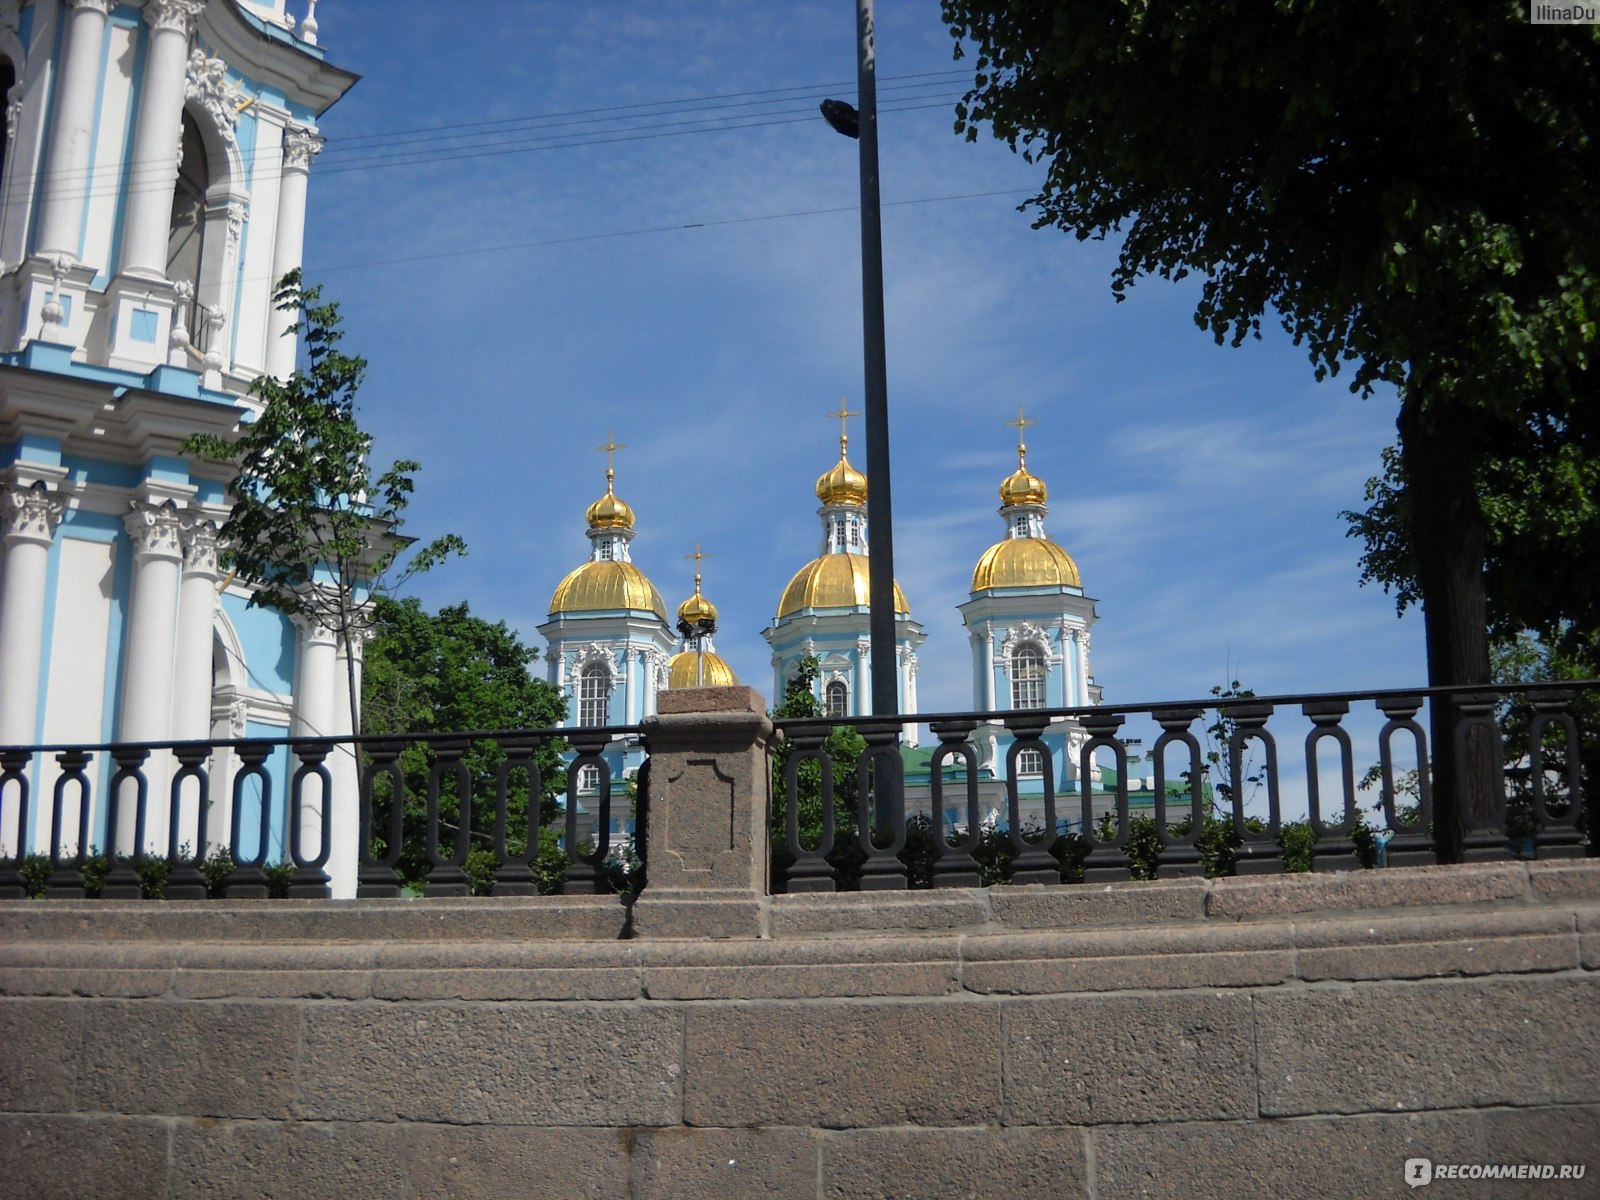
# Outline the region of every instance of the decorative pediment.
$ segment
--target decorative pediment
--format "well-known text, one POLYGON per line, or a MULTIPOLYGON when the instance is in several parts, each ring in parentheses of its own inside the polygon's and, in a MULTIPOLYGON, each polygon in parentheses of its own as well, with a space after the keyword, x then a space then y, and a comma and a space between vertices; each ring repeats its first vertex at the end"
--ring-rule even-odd
POLYGON ((1058 661, 1058 656, 1052 647, 1050 638, 1046 630, 1032 623, 1025 622, 1008 630, 1001 644, 1001 653, 1008 662, 1023 644, 1035 644, 1044 656, 1046 663, 1050 664, 1058 661))

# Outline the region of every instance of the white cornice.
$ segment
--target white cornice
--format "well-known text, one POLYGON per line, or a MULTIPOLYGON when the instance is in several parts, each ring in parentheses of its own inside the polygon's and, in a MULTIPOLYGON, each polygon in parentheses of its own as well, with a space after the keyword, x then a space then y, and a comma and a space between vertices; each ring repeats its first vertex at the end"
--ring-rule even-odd
POLYGON ((281 88, 293 103, 306 105, 319 115, 338 100, 360 77, 354 73, 332 65, 308 49, 286 43, 262 33, 245 18, 232 0, 209 3, 199 19, 200 38, 210 51, 253 82, 281 88))

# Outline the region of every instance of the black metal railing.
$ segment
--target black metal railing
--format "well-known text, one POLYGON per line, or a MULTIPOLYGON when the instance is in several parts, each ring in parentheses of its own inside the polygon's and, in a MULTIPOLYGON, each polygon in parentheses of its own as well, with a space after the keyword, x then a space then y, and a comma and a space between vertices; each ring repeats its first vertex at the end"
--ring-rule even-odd
POLYGON ((51 898, 317 898, 331 895, 329 863, 341 826, 357 845, 355 891, 358 896, 438 895, 604 892, 638 885, 643 836, 614 838, 613 823, 625 793, 605 753, 621 745, 642 745, 638 727, 335 737, 0 747, 0 898, 42 895, 51 898))
POLYGON ((774 889, 787 891, 955 886, 992 882, 1068 882, 1433 863, 1441 860, 1436 825, 1445 805, 1459 825, 1461 859, 1577 857, 1589 853, 1584 788, 1600 752, 1600 681, 1549 684, 1213 699, 1188 702, 877 718, 783 720, 774 778, 774 889), (1436 795, 1433 737, 1444 737, 1457 787, 1451 796, 1436 795), (906 755, 905 731, 925 725, 934 744, 930 754, 906 755), (1279 758, 1291 725, 1305 757, 1287 764, 1279 758), (1142 760, 1150 772, 1131 784, 1132 767, 1142 760))

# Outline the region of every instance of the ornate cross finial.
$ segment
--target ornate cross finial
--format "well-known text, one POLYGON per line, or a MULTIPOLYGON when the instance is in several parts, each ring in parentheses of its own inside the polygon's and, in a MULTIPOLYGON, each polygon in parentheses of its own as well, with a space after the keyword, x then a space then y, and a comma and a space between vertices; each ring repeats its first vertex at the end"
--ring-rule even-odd
POLYGON ((625 444, 616 443, 613 432, 608 431, 607 442, 594 448, 598 452, 603 452, 607 454, 607 481, 609 490, 614 479, 614 455, 615 451, 626 448, 625 444))
POLYGON ((710 556, 702 551, 700 544, 697 541, 694 553, 685 557, 695 561, 695 590, 697 594, 700 592, 702 580, 700 562, 710 556))
POLYGON ((845 397, 841 396, 841 403, 839 411, 825 414, 830 417, 839 419, 841 423, 840 443, 842 456, 847 448, 848 438, 848 418, 861 415, 858 411, 848 410, 845 397))
POLYGON ((1026 427, 1037 424, 1036 420, 1027 419, 1024 414, 1023 406, 1019 405, 1017 419, 1004 423, 1010 427, 1015 427, 1018 431, 1018 442, 1019 466, 1025 466, 1026 445, 1024 439, 1024 432, 1026 427))

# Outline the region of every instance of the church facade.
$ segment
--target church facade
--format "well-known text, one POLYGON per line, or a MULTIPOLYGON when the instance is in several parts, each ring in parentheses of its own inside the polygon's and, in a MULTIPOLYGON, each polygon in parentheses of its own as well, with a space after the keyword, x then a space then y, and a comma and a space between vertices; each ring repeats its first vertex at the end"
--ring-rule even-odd
MULTIPOLYGON (((276 280, 300 265, 309 171, 321 144, 317 121, 356 79, 326 59, 310 16, 296 29, 281 0, 3 0, 0 4, 0 74, 7 101, 0 244, 0 743, 21 745, 348 733, 347 657, 361 653, 318 626, 249 605, 250 592, 218 568, 217 529, 227 515, 227 467, 186 459, 180 445, 192 433, 228 434, 257 407, 247 391, 257 375, 287 376, 295 368, 296 340, 283 334, 296 317, 271 303, 276 280)), ((283 785, 294 767, 282 750, 267 765, 271 862, 284 854, 283 785)), ((334 894, 354 895, 354 807, 335 816, 334 894)), ((214 760, 208 842, 227 843, 230 755, 214 760)), ((104 806, 85 829, 67 828, 65 840, 107 849, 104 806)), ((151 849, 166 847, 166 805, 152 802, 144 838, 151 849)), ((145 764, 152 797, 163 797, 173 764, 158 753, 145 764)), ((55 763, 47 754, 31 781, 35 797, 50 797, 55 763)), ((24 846, 42 850, 50 836, 36 803, 24 846)), ((354 764, 347 754, 328 763, 349 782, 354 764)), ((132 850, 131 820, 123 820, 116 850, 132 850)), ((102 763, 94 794, 101 797, 111 770, 102 763)))

